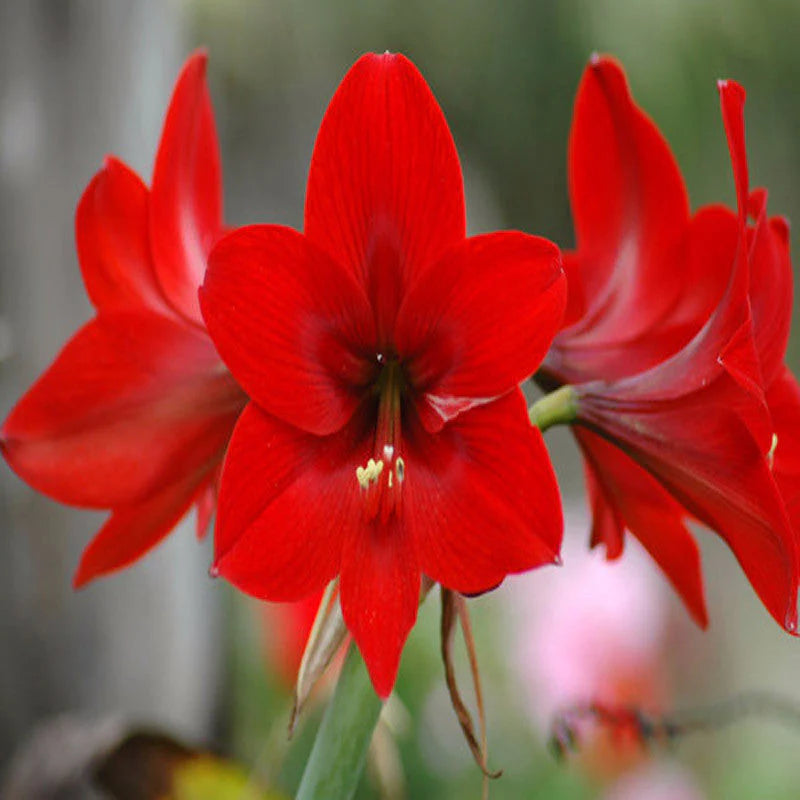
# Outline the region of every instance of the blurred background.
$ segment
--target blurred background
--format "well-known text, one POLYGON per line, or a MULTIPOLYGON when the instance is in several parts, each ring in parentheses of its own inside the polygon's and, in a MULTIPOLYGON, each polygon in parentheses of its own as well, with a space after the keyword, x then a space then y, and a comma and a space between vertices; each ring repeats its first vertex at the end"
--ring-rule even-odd
MULTIPOLYGON (((170 89, 184 57, 199 44, 209 48, 209 77, 222 143, 227 222, 270 222, 301 226, 306 173, 317 128, 329 99, 350 64, 365 50, 405 52, 424 73, 450 122, 464 166, 470 232, 516 227, 572 245, 565 158, 573 96, 590 53, 611 52, 624 62, 635 97, 667 136, 684 173, 693 206, 735 199, 714 81, 727 76, 744 83, 751 182, 770 188, 770 211, 800 220, 800 64, 797 57, 800 5, 794 0, 587 0, 436 3, 429 0, 305 0, 29 0, 0 0, 0 412, 3 416, 89 314, 74 251, 73 214, 79 195, 107 152, 117 154, 148 179, 170 89)), ((509 580, 493 594, 471 602, 489 720, 491 764, 505 773, 491 788, 493 798, 792 798, 800 794, 799 732, 759 719, 648 751, 589 729, 578 757, 558 764, 544 747, 553 711, 590 695, 668 712, 758 688, 800 697, 800 644, 782 633, 762 609, 733 558, 717 539, 701 531, 712 625, 706 634, 695 629, 663 578, 634 542, 619 565, 590 555, 579 459, 569 436, 558 430, 546 436, 565 496, 568 525, 564 567, 509 580)), ((103 516, 71 511, 36 495, 2 465, 0 469, 0 775, 19 769, 31 741, 48 741, 40 726, 58 720, 63 741, 80 741, 75 763, 112 732, 143 724, 235 757, 247 773, 288 797, 295 788, 320 714, 312 708, 291 747, 286 746, 292 644, 285 613, 260 607, 207 577, 210 549, 195 542, 189 523, 137 566, 74 594, 71 573, 103 516)), ((431 594, 405 651, 388 733, 376 747, 359 798, 478 798, 481 783, 447 699, 438 651, 438 598, 431 594)))

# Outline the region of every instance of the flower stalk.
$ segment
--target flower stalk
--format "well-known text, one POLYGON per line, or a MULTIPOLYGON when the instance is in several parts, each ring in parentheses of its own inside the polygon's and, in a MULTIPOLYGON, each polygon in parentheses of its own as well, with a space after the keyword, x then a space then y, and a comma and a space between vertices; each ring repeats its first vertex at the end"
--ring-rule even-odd
POLYGON ((374 729, 378 721, 383 704, 372 687, 363 659, 355 646, 351 646, 339 677, 333 697, 323 717, 296 796, 296 800, 348 800, 353 797, 361 776, 374 729))
POLYGON ((578 411, 577 397, 572 386, 565 385, 541 398, 529 407, 529 416, 531 423, 543 432, 554 425, 571 423, 576 419, 578 411))

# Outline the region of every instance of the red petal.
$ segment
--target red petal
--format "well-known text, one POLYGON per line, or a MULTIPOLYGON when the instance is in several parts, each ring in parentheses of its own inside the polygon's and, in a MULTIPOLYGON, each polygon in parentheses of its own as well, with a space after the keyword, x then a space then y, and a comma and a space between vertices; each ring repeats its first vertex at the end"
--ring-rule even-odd
POLYGON ((750 199, 750 207, 755 212, 756 222, 749 251, 750 271, 750 298, 755 338, 765 385, 770 385, 782 371, 790 330, 793 302, 793 274, 788 243, 781 219, 768 220, 766 212, 766 192, 753 192, 750 199))
POLYGON ((244 592, 266 600, 295 601, 319 590, 339 572, 343 543, 351 528, 362 520, 355 468, 366 462, 372 445, 364 430, 359 430, 360 418, 337 434, 324 438, 305 433, 266 414, 251 402, 242 414, 231 440, 222 473, 215 538, 215 569, 244 592))
POLYGON ((84 326, 67 344, 58 357, 11 412, 0 433, 3 452, 14 470, 33 487, 65 503, 102 508, 114 507, 142 499, 165 484, 220 457, 244 398, 220 363, 208 337, 186 325, 154 314, 130 312, 101 316, 84 326))
MULTIPOLYGON (((611 380, 648 369, 674 355, 698 333, 721 304, 735 267, 740 230, 736 214, 721 206, 711 206, 699 210, 690 221, 685 252, 684 285, 691 287, 691 291, 683 291, 672 309, 658 324, 635 339, 623 339, 615 346, 611 343, 599 342, 595 350, 587 349, 587 363, 593 371, 593 376, 611 380)), ((744 292, 739 301, 744 312, 744 292)))
POLYGON ((74 587, 78 588, 98 577, 122 569, 141 558, 167 536, 182 517, 200 492, 204 491, 203 483, 208 477, 208 471, 192 475, 138 503, 114 509, 110 518, 85 550, 73 580, 74 587))
POLYGON ((749 179, 745 140, 744 115, 745 91, 742 86, 733 81, 722 80, 717 83, 720 94, 722 116, 727 138, 733 168, 739 214, 742 224, 746 221, 749 179))
POLYGON ((778 379, 774 381, 767 394, 767 398, 777 440, 773 455, 773 471, 786 505, 795 533, 800 534, 800 387, 789 369, 785 368, 778 379))
POLYGON ((343 554, 340 587, 343 617, 362 654, 377 694, 384 699, 388 697, 394 685, 404 644, 416 619, 420 593, 420 572, 409 530, 395 514, 389 520, 386 526, 368 525, 353 528, 347 538, 343 554))
POLYGON ((214 242, 222 231, 222 195, 219 150, 212 106, 205 78, 207 55, 198 51, 187 60, 178 79, 169 105, 153 174, 150 208, 150 229, 155 268, 164 293, 173 307, 190 320, 201 322, 196 290, 204 279, 207 257, 214 242))
POLYGON ((793 277, 783 220, 768 221, 766 211, 766 192, 762 189, 749 196, 748 171, 745 142, 744 110, 745 90, 734 81, 719 81, 722 111, 735 177, 741 229, 743 233, 748 210, 756 217, 756 224, 749 241, 749 286, 755 338, 765 385, 769 385, 780 374, 788 341, 792 307, 793 277))
POLYGON ((474 403, 503 395, 533 373, 543 358, 561 321, 566 298, 566 287, 558 249, 549 241, 519 233, 498 233, 470 238, 449 251, 443 259, 421 274, 407 294, 398 313, 395 344, 414 388, 425 393, 425 399, 439 417, 432 429, 438 429, 458 413, 474 403))
POLYGON ((678 271, 682 260, 676 260, 688 224, 689 210, 684 184, 669 147, 653 123, 633 101, 621 65, 609 58, 595 58, 586 70, 577 96, 569 146, 569 183, 578 250, 582 263, 583 291, 591 306, 580 328, 590 328, 593 339, 632 338, 649 329, 669 309, 685 286, 678 271), (670 275, 670 281, 662 280, 665 273, 670 275))
MULTIPOLYGON (((588 458, 584 459, 584 468, 587 494, 592 516, 592 526, 589 545, 593 548, 602 544, 605 549, 605 554, 608 561, 617 559, 623 554, 625 541, 624 536, 625 524, 621 514, 611 501, 607 499, 600 482, 601 473, 594 468, 588 458)), ((580 431, 575 428, 574 433, 578 439, 580 431)))
POLYGON ((579 255, 574 252, 562 252, 562 263, 567 283, 567 300, 561 328, 566 328, 577 322, 586 312, 589 299, 586 295, 581 274, 581 261, 579 255))
POLYGON ((462 177, 455 146, 441 110, 419 71, 404 56, 365 54, 348 72, 331 101, 320 128, 311 163, 306 200, 305 231, 311 240, 363 281, 381 322, 381 335, 389 338, 397 308, 407 286, 419 271, 437 261, 449 247, 465 237, 465 217, 462 177))
POLYGON ((215 470, 213 475, 203 490, 198 496, 196 503, 196 536, 198 540, 203 540, 207 534, 211 521, 216 509, 216 505, 220 470, 221 466, 215 470))
MULTIPOLYGON (((700 554, 697 544, 684 523, 685 512, 677 502, 661 487, 657 481, 617 448, 588 430, 578 428, 574 431, 597 484, 596 488, 604 504, 622 524, 618 530, 620 553, 622 526, 626 527, 637 537, 661 568, 683 600, 698 625, 705 628, 708 623, 702 577, 700 554)), ((609 558, 619 554, 610 550, 609 558)))
POLYGON ((435 436, 419 428, 407 434, 406 478, 403 488, 403 511, 414 534, 422 572, 447 587, 470 595, 496 586, 507 575, 557 561, 564 526, 557 483, 540 432, 529 424, 524 396, 518 388, 501 399, 461 415, 435 436))
POLYGON ((656 478, 687 511, 723 537, 731 548, 765 606, 779 623, 791 631, 796 629, 797 571, 797 548, 782 501, 763 454, 748 428, 733 408, 735 401, 725 402, 734 391, 729 384, 725 391, 720 387, 664 404, 634 403, 623 395, 613 400, 609 395, 593 397, 580 393, 580 415, 592 428, 620 447, 656 478))
POLYGON ((301 233, 277 226, 252 226, 230 233, 213 251, 207 278, 201 290, 203 314, 210 333, 220 353, 243 388, 269 413, 308 432, 325 435, 340 429, 351 416, 376 365, 373 316, 365 295, 353 277, 310 244, 301 233), (365 355, 371 349, 372 361, 365 355))
POLYGON ((697 333, 721 301, 729 281, 736 259, 740 229, 736 214, 722 206, 708 206, 697 211, 692 218, 689 229, 688 266, 685 275, 686 287, 691 287, 691 291, 683 291, 677 305, 671 312, 667 321, 670 326, 687 328, 691 336, 697 333))
POLYGON ((90 298, 96 308, 103 311, 138 310, 149 308, 163 312, 167 308, 152 266, 148 228, 148 192, 139 177, 125 165, 113 157, 109 157, 100 171, 95 175, 82 196, 76 212, 76 239, 78 255, 85 285, 90 298))

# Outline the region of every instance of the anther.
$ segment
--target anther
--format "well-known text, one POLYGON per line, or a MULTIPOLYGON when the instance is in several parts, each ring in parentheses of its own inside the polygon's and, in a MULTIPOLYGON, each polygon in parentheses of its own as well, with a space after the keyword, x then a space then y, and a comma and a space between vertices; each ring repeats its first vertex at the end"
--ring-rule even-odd
POLYGON ((768 464, 771 470, 773 467, 774 461, 774 457, 778 444, 778 437, 776 433, 773 433, 772 436, 771 445, 766 457, 768 464))
POLYGON ((384 467, 384 462, 381 460, 376 462, 374 459, 370 458, 365 467, 360 466, 356 468, 356 476, 359 484, 362 489, 368 489, 370 484, 377 483, 380 475, 384 467))

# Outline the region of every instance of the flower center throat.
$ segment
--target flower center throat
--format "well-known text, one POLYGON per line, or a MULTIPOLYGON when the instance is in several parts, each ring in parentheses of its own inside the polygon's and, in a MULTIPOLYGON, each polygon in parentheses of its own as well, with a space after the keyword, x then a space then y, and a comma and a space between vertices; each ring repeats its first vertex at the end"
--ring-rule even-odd
POLYGON ((378 396, 377 413, 373 454, 366 464, 356 468, 356 476, 364 502, 363 508, 368 520, 379 518, 381 522, 386 522, 394 513, 398 513, 401 506, 402 486, 405 479, 405 463, 400 453, 402 444, 401 427, 402 401, 404 378, 399 361, 395 358, 386 359, 380 354, 377 361, 383 365, 374 386, 374 390, 378 396))

